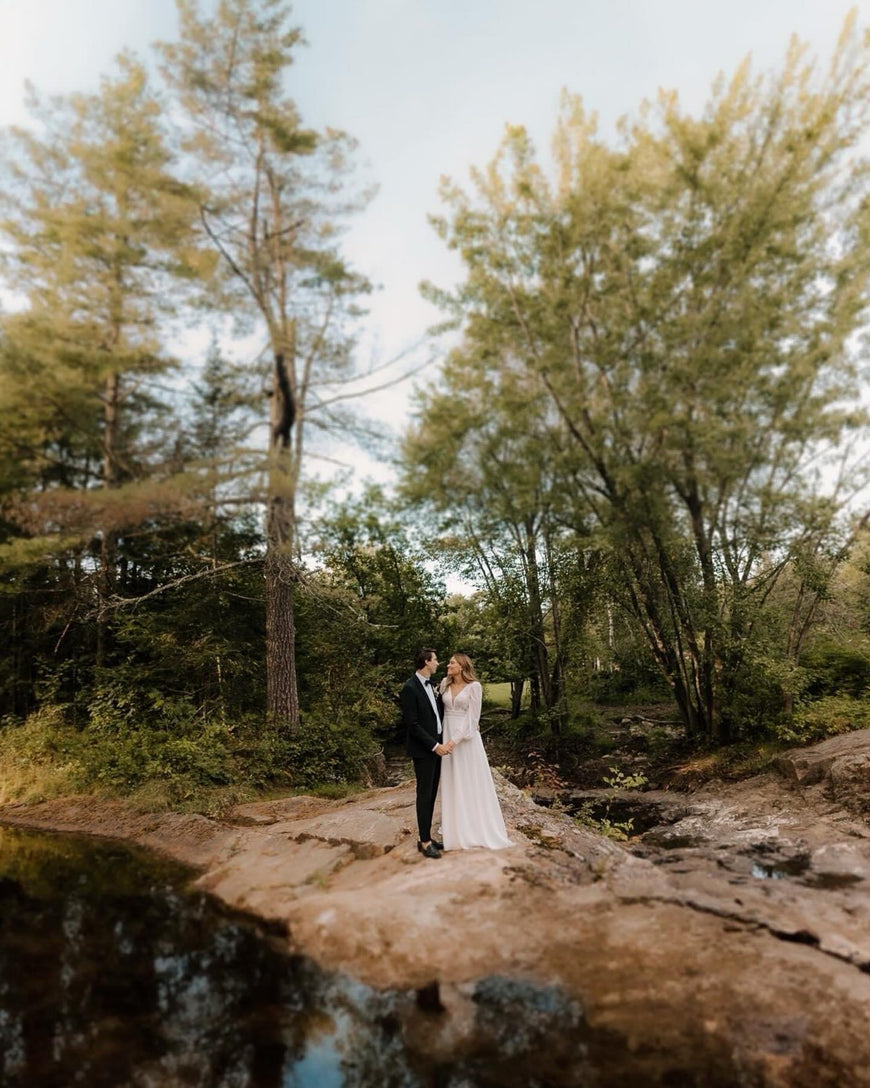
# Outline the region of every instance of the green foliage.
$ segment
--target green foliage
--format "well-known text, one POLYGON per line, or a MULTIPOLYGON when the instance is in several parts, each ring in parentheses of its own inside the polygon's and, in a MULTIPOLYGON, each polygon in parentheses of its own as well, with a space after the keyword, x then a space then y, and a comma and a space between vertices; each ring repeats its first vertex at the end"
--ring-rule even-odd
MULTIPOLYGON (((575 821, 582 826, 587 827, 606 837, 619 841, 626 841, 633 833, 633 821, 629 819, 624 821, 616 821, 611 818, 611 808, 615 795, 611 794, 606 802, 603 814, 594 816, 595 803, 590 801, 585 802, 574 816, 575 821)), ((638 773, 627 775, 616 767, 609 767, 609 774, 604 776, 603 782, 612 790, 624 790, 639 789, 647 783, 647 778, 642 774, 638 773)))
POLYGON ((828 639, 819 639, 801 656, 800 665, 805 673, 805 691, 808 698, 841 694, 855 698, 859 698, 870 690, 870 648, 863 639, 845 644, 828 639))
POLYGON ((414 540, 397 505, 388 501, 380 489, 369 485, 360 497, 332 507, 318 523, 318 554, 326 569, 322 577, 310 583, 310 593, 301 595, 300 609, 313 618, 299 617, 309 635, 299 650, 309 665, 300 660, 300 671, 309 675, 310 701, 326 699, 358 680, 382 691, 397 690, 408 674, 413 653, 421 644, 447 648, 448 619, 444 614, 444 587, 424 549, 414 540), (327 667, 317 668, 317 659, 327 667))
MULTIPOLYGON (((208 14, 186 0, 180 4, 180 39, 159 48, 171 102, 155 94, 146 66, 126 54, 96 93, 43 100, 32 94, 33 128, 9 133, 0 167, 0 221, 8 286, 25 299, 22 309, 0 321, 0 410, 10 425, 0 430, 0 638, 13 649, 0 666, 0 709, 30 722, 18 739, 67 750, 86 786, 183 800, 201 789, 232 790, 243 776, 265 787, 296 772, 309 783, 318 779, 292 762, 312 753, 280 748, 281 737, 261 728, 267 696, 292 685, 266 684, 266 674, 294 672, 293 639, 264 620, 310 590, 297 631, 306 669, 301 685, 304 711, 333 722, 339 741, 323 732, 323 773, 330 782, 354 775, 355 755, 396 723, 390 692, 416 642, 432 640, 443 596, 394 532, 367 521, 309 580, 300 569, 296 499, 310 428, 348 430, 345 381, 357 370, 351 334, 368 284, 340 259, 337 226, 366 199, 345 186, 354 142, 333 129, 318 134, 304 127, 283 79, 302 40, 287 4, 273 0, 223 0, 208 14), (178 334, 175 317, 198 319, 197 305, 266 336, 271 358, 243 368, 224 357, 213 341, 200 375, 163 398, 159 377, 176 365, 166 337, 178 334), (263 417, 263 380, 272 382, 270 449, 250 449, 251 424, 263 417), (64 722, 49 727, 38 715, 63 706, 64 722), (276 432, 277 403, 292 393, 293 404, 276 432)), ((271 718, 295 726, 299 707, 270 708, 271 718)))
POLYGON ((147 783, 162 780, 171 783, 173 794, 183 799, 203 786, 219 786, 242 783, 261 788, 276 786, 304 787, 351 782, 360 776, 377 747, 371 733, 351 705, 336 713, 321 705, 305 716, 299 733, 291 737, 282 731, 264 727, 256 717, 229 719, 217 714, 207 715, 186 698, 170 698, 159 692, 144 690, 131 676, 104 682, 91 704, 91 720, 85 731, 89 745, 86 763, 92 782, 125 794, 147 783))
MULTIPOLYGON (((866 319, 870 262, 867 166, 856 153, 870 112, 870 42, 857 31, 853 12, 825 75, 794 42, 780 73, 758 80, 744 64, 729 81, 719 80, 701 117, 688 117, 669 93, 622 127, 619 146, 607 146, 579 100, 566 95, 555 133, 553 170, 540 166, 525 129, 511 128, 493 162, 472 174, 472 192, 444 182, 446 213, 435 226, 464 262, 466 277, 456 293, 432 292, 463 332, 455 365, 469 386, 468 409, 459 397, 458 419, 469 415, 470 450, 480 463, 472 494, 477 522, 500 524, 506 510, 555 518, 603 558, 609 599, 642 631, 658 671, 668 679, 688 733, 722 743, 762 720, 776 697, 790 696, 771 664, 767 689, 757 705, 750 698, 759 673, 746 663, 759 656, 794 661, 852 541, 846 499, 867 480, 855 456, 825 478, 818 466, 840 460, 844 439, 867 425, 860 403, 854 337, 866 319), (517 470, 500 410, 513 392, 523 434, 534 435, 535 451, 517 470), (773 655, 767 630, 776 607, 781 638, 773 655)), ((465 478, 464 431, 446 426, 457 390, 432 397, 408 447, 414 465, 459 490, 465 478)))
POLYGON ((870 726, 870 701, 866 698, 856 698, 847 694, 826 696, 800 707, 791 718, 778 724, 775 729, 776 739, 791 744, 803 744, 814 743, 831 736, 870 726))
POLYGON ((117 688, 105 687, 94 703, 92 719, 83 730, 69 726, 62 707, 45 706, 23 722, 7 719, 0 729, 0 803, 15 800, 34 800, 71 793, 94 791, 113 796, 129 796, 141 807, 218 807, 270 790, 338 788, 359 780, 380 746, 350 713, 339 719, 320 709, 306 716, 300 733, 292 738, 263 726, 261 718, 231 722, 202 714, 186 700, 164 699, 153 692, 137 700, 117 688))
POLYGON ((555 732, 565 724, 562 638, 553 600, 559 575, 556 478, 550 458, 540 455, 547 442, 547 406, 540 390, 514 368, 495 366, 488 345, 470 341, 450 353, 440 387, 424 394, 421 421, 404 436, 404 493, 433 517, 441 533, 440 552, 453 569, 478 587, 475 628, 484 635, 480 653, 466 641, 465 647, 494 679, 530 679, 532 706, 545 712, 555 732))
POLYGON ((181 797, 199 786, 227 784, 233 777, 228 727, 222 722, 191 722, 190 708, 176 706, 159 728, 120 728, 98 721, 85 731, 89 746, 87 761, 90 784, 107 788, 111 793, 126 794, 148 782, 161 781, 171 782, 176 795, 181 797))
POLYGON ((633 704, 638 705, 670 701, 671 690, 649 653, 632 652, 636 647, 628 647, 629 652, 616 655, 614 667, 600 670, 592 674, 589 681, 589 696, 597 703, 616 706, 633 704))
MULTIPOLYGON (((174 178, 161 107, 141 63, 122 55, 115 78, 104 79, 98 93, 41 101, 34 93, 30 106, 39 129, 13 131, 5 157, 0 228, 6 242, 5 264, 9 283, 27 299, 27 308, 4 319, 0 372, 0 410, 10 413, 15 425, 0 438, 0 462, 13 455, 19 466, 15 481, 18 486, 45 484, 86 490, 98 478, 107 486, 146 476, 164 447, 157 433, 165 411, 152 393, 141 391, 143 380, 168 370, 174 363, 157 331, 176 310, 191 269, 185 265, 195 207, 185 196, 185 187, 174 178)), ((55 508, 46 519, 55 532, 65 527, 55 508)))
POLYGON ((7 717, 0 724, 0 803, 18 800, 39 800, 55 796, 80 792, 87 788, 89 775, 85 760, 85 748, 80 734, 66 723, 63 708, 45 705, 24 720, 7 717))
POLYGON ((786 695, 793 697, 802 690, 804 678, 796 663, 782 652, 782 647, 772 647, 764 640, 758 639, 735 670, 730 686, 727 713, 730 725, 729 732, 732 742, 764 737, 780 721, 787 716, 786 695))
POLYGON ((339 718, 318 707, 303 718, 303 727, 298 735, 287 741, 284 750, 286 773, 293 786, 307 788, 353 782, 362 777, 368 762, 381 750, 375 739, 359 724, 350 710, 339 718))
POLYGON ((636 773, 627 775, 616 767, 608 767, 609 775, 604 776, 603 782, 613 789, 638 789, 647 783, 648 779, 642 773, 636 773))

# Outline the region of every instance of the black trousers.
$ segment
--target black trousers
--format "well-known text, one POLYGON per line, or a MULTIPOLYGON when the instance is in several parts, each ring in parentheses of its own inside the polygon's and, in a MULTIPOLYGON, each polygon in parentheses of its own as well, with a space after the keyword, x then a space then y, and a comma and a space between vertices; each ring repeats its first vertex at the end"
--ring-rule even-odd
POLYGON ((441 767, 441 757, 434 754, 428 756, 413 759, 416 781, 416 809, 419 837, 421 842, 428 842, 431 838, 431 826, 437 792, 440 779, 441 767))

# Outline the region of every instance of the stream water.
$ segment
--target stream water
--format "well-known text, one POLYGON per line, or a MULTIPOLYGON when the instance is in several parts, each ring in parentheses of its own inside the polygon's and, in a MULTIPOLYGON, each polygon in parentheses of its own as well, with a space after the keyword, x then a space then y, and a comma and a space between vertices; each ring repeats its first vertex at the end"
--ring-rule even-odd
POLYGON ((280 936, 189 887, 190 871, 142 851, 94 840, 0 828, 0 1083, 6 1088, 181 1088, 463 1088, 576 1084, 587 1054, 580 1009, 556 988, 540 988, 510 979, 485 978, 468 989, 466 1025, 452 1045, 444 1045, 445 1023, 437 992, 378 992, 345 977, 323 972, 307 959, 288 955, 280 936))

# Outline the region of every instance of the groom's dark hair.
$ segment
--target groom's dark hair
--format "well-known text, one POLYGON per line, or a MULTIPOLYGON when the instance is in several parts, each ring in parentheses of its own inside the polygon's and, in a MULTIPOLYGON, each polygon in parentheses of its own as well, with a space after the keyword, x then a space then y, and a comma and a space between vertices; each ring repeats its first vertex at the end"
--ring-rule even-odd
POLYGON ((430 659, 436 654, 436 650, 429 648, 423 648, 418 650, 414 659, 415 669, 418 671, 422 670, 430 659))

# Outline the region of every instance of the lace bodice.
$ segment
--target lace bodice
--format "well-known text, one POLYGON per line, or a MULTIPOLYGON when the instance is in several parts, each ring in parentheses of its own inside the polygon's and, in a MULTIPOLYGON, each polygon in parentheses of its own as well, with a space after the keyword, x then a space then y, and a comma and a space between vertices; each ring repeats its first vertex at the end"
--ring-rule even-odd
POLYGON ((479 721, 482 703, 482 688, 479 682, 474 681, 463 688, 454 699, 451 688, 446 686, 443 693, 443 700, 445 719, 449 717, 451 722, 450 737, 458 743, 470 738, 475 732, 479 732, 479 721))

